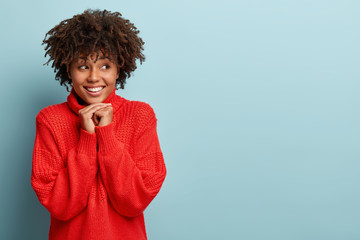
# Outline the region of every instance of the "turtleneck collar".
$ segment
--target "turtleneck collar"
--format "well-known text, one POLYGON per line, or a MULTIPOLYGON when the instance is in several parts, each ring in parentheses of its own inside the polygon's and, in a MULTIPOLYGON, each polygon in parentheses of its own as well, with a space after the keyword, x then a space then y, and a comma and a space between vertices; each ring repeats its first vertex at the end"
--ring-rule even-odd
MULTIPOLYGON (((73 88, 72 89, 70 93, 67 98, 67 103, 71 110, 78 115, 78 111, 88 105, 89 104, 84 103, 84 101, 78 96, 73 88)), ((115 94, 115 88, 110 95, 104 100, 104 103, 111 103, 113 108, 113 112, 115 113, 123 103, 125 99, 115 94)))

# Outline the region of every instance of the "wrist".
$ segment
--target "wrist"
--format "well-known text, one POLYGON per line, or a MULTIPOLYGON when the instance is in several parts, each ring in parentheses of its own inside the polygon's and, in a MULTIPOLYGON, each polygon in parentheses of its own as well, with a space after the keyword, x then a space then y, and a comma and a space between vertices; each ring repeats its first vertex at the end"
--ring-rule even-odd
POLYGON ((89 133, 86 131, 82 129, 81 129, 79 138, 78 147, 78 152, 81 153, 86 153, 90 155, 88 156, 95 157, 96 157, 96 153, 97 139, 96 134, 89 133))
POLYGON ((112 152, 117 149, 117 152, 120 146, 123 148, 123 144, 116 138, 114 130, 114 124, 113 122, 105 126, 96 126, 95 129, 99 146, 99 152, 105 153, 112 152))
POLYGON ((103 127, 108 125, 112 123, 112 122, 111 118, 110 120, 106 119, 101 119, 98 125, 96 126, 101 127, 103 127))
POLYGON ((91 128, 82 127, 80 128, 90 134, 94 134, 95 132, 95 128, 91 129, 91 128))

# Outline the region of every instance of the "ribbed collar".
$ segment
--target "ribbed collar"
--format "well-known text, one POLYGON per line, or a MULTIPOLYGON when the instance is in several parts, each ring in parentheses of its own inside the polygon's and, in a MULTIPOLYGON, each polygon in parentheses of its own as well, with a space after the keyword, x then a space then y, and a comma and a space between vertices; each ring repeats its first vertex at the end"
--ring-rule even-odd
MULTIPOLYGON (((70 93, 67 98, 67 103, 71 110, 78 115, 78 111, 88 105, 89 104, 81 104, 83 103, 82 99, 78 96, 73 88, 72 89, 70 93)), ((113 112, 115 113, 123 103, 125 99, 115 94, 115 88, 110 95, 105 99, 104 103, 111 103, 113 108, 113 112)))

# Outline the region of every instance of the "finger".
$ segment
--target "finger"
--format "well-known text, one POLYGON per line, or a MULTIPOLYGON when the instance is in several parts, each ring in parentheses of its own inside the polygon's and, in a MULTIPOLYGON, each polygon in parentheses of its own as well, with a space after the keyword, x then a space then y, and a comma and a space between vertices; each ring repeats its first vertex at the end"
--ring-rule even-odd
POLYGON ((98 110, 97 109, 94 113, 94 115, 96 115, 100 117, 107 115, 112 113, 113 109, 110 105, 109 107, 102 108, 98 110))
POLYGON ((108 103, 110 104, 104 103, 97 103, 99 104, 94 104, 87 106, 80 110, 79 109, 79 114, 88 115, 86 114, 91 114, 91 115, 96 111, 102 108, 105 108, 109 106, 110 105, 112 104, 108 103))
POLYGON ((106 106, 102 108, 100 108, 97 110, 95 111, 110 111, 114 108, 111 106, 106 106))
POLYGON ((94 107, 101 106, 107 106, 112 104, 110 103, 96 103, 88 105, 81 109, 81 110, 85 110, 85 111, 94 107))
POLYGON ((91 117, 95 111, 99 110, 100 109, 105 107, 103 106, 98 105, 100 106, 95 106, 90 108, 84 109, 79 111, 79 115, 91 117))
POLYGON ((108 103, 94 103, 96 104, 92 104, 87 106, 80 110, 81 111, 85 112, 92 111, 92 109, 97 109, 109 106, 110 105, 112 104, 108 103))
POLYGON ((98 125, 99 123, 98 117, 94 114, 93 113, 92 119, 95 125, 98 125))

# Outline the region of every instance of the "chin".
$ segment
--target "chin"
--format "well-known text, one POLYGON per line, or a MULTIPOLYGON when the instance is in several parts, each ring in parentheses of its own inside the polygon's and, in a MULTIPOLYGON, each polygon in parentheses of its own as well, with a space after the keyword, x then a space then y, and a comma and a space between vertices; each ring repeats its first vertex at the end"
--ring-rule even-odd
POLYGON ((84 101, 88 104, 91 104, 100 103, 104 102, 106 98, 104 99, 100 98, 98 99, 87 99, 84 101))

